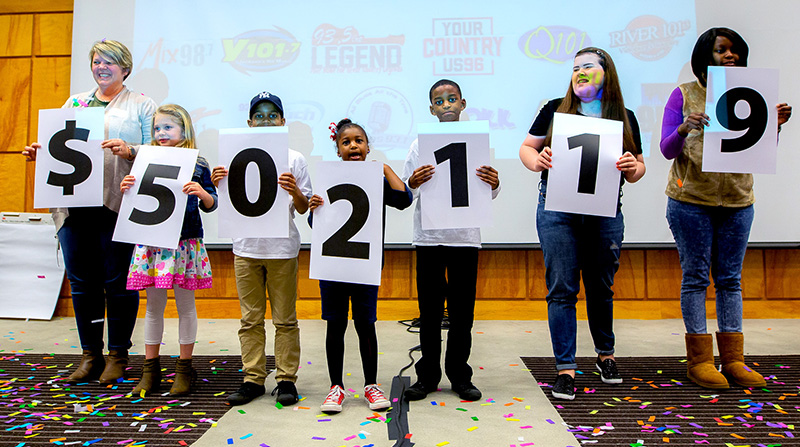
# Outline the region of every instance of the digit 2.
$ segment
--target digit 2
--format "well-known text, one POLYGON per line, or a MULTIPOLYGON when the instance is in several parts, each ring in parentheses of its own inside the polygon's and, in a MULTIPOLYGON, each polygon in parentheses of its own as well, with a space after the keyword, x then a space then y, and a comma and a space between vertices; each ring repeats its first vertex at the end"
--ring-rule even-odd
POLYGON ((568 146, 570 150, 580 147, 582 148, 578 185, 578 192, 586 194, 595 194, 598 164, 599 158, 599 135, 585 133, 567 138, 568 146))
POLYGON ((737 87, 729 90, 722 95, 718 101, 716 109, 717 118, 722 126, 732 131, 748 130, 743 135, 730 139, 721 139, 721 152, 726 153, 741 152, 755 145, 762 137, 766 129, 768 117, 768 108, 765 100, 757 91, 746 87, 737 87), (737 117, 734 110, 736 104, 742 99, 750 105, 750 113, 747 118, 741 119, 737 117))
POLYGON ((269 211, 275 202, 278 190, 277 179, 277 169, 273 159, 266 151, 255 148, 248 148, 238 153, 230 163, 229 178, 229 194, 232 206, 241 214, 248 217, 255 217, 264 215, 269 211), (255 202, 250 202, 246 193, 246 170, 249 163, 254 163, 259 170, 260 178, 260 187, 258 197, 255 202))
POLYGON ((435 151, 434 154, 437 165, 449 160, 450 161, 451 195, 451 207, 469 207, 467 160, 467 147, 466 142, 453 142, 435 151))
POLYGON ((164 222, 171 216, 175 208, 176 199, 172 191, 166 186, 154 183, 156 178, 177 179, 180 171, 180 167, 160 164, 149 164, 145 172, 137 194, 154 197, 158 202, 158 207, 153 211, 147 212, 134 208, 130 215, 129 220, 140 225, 156 225, 164 222))
POLYGON ((326 256, 365 259, 369 259, 369 253, 370 247, 368 242, 354 242, 349 240, 364 226, 369 214, 369 199, 366 192, 357 185, 349 184, 342 184, 331 187, 327 191, 328 197, 331 204, 339 200, 346 200, 352 204, 352 213, 344 225, 327 239, 322 245, 322 255, 326 256))

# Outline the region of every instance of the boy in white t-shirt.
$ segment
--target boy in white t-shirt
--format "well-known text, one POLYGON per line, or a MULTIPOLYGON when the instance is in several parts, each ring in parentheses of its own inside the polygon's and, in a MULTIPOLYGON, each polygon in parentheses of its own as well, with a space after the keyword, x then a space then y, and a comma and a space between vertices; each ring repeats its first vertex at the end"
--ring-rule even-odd
MULTIPOLYGON (((449 326, 445 356, 445 373, 451 383, 451 388, 463 400, 474 401, 481 398, 481 393, 471 380, 472 370, 468 363, 471 350, 471 331, 473 323, 478 267, 478 253, 481 243, 480 228, 422 230, 420 200, 418 200, 414 211, 413 240, 417 255, 416 271, 419 309, 420 313, 420 341, 422 356, 416 364, 417 382, 404 392, 406 400, 421 400, 437 388, 442 375, 440 363, 441 353, 441 326, 446 298, 448 307, 449 326)), ((430 112, 442 122, 459 121, 460 115, 467 105, 459 86, 453 81, 442 79, 431 87, 429 95, 431 103, 430 112)), ((405 162, 402 178, 412 191, 415 198, 419 197, 418 188, 434 175, 435 168, 431 165, 419 166, 418 139, 411 146, 405 162)), ((492 187, 492 198, 496 197, 500 189, 498 172, 490 166, 481 166, 474 174, 492 187)))
MULTIPOLYGON (((242 405, 265 393, 266 367, 266 341, 265 320, 267 292, 269 297, 275 336, 276 387, 272 393, 282 405, 292 405, 298 401, 298 393, 295 384, 299 367, 300 349, 299 330, 296 313, 298 258, 300 243, 300 235, 293 219, 295 210, 303 215, 308 208, 308 200, 313 192, 305 158, 299 152, 289 149, 289 171, 280 175, 278 181, 279 186, 290 193, 292 199, 288 213, 290 236, 286 238, 243 238, 233 239, 234 266, 242 316, 239 334, 245 380, 238 390, 226 398, 231 405, 242 405)), ((251 101, 248 123, 249 127, 283 126, 285 121, 282 103, 278 97, 266 91, 255 96, 251 101)), ((216 186, 228 173, 226 168, 219 166, 212 170, 212 180, 216 186)))

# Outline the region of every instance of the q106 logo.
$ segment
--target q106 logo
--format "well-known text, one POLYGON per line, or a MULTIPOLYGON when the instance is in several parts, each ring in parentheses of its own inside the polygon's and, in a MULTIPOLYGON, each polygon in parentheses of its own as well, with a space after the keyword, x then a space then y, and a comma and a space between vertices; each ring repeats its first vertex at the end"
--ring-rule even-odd
POLYGON ((249 31, 232 38, 222 40, 224 52, 223 62, 230 63, 233 68, 243 73, 256 72, 267 72, 282 69, 292 64, 297 58, 301 44, 293 35, 286 30, 276 26, 272 29, 265 29, 249 31))

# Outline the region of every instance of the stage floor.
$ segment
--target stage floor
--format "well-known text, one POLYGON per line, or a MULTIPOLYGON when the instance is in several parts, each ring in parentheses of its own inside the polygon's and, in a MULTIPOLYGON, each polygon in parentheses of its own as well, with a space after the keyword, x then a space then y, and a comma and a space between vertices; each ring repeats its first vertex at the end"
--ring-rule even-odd
MULTIPOLYGON (((411 403, 408 415, 408 426, 412 442, 419 446, 527 446, 579 446, 582 442, 575 438, 519 357, 552 357, 546 321, 477 321, 474 328, 471 364, 474 370, 473 382, 483 393, 483 400, 472 403, 462 402, 450 389, 446 378, 440 383, 441 391, 430 394, 426 400, 411 403)), ((298 389, 304 400, 294 408, 276 409, 274 398, 268 395, 228 412, 193 445, 200 446, 269 446, 274 447, 303 445, 334 446, 388 446, 401 445, 388 439, 386 424, 367 420, 374 415, 361 398, 350 397, 345 400, 343 413, 332 416, 320 415, 319 406, 329 389, 324 349, 325 322, 317 320, 301 320, 302 353, 298 389)), ((1 320, 0 356, 15 352, 79 354, 77 333, 73 318, 58 318, 52 321, 1 320)), ((680 320, 616 320, 617 356, 685 356, 683 326, 680 320)), ((745 325, 745 355, 782 355, 800 352, 791 340, 800 339, 800 324, 795 320, 746 320, 745 325)), ((408 349, 418 344, 418 337, 396 322, 379 321, 377 325, 379 345, 379 379, 388 395, 393 377, 409 362, 408 349)), ((238 319, 208 320, 199 321, 197 355, 239 355, 238 319)), ((352 326, 348 329, 345 368, 345 385, 360 395, 363 382, 355 332, 352 326)), ((162 354, 177 354, 177 319, 168 319, 162 354)), ((594 356, 586 321, 579 321, 578 357, 594 356)), ((143 354, 143 320, 139 320, 134 336, 133 353, 143 354)), ((772 443, 774 439, 749 440, 751 444, 772 443)), ((403 373, 413 382, 416 378, 412 368, 403 373)), ((624 383, 619 386, 621 395, 634 384, 624 383)), ((268 392, 275 385, 271 374, 267 381, 268 392)), ((716 330, 716 322, 709 320, 709 331, 716 330)), ((268 338, 272 337, 271 323, 267 320, 268 338)), ((793 410, 798 404, 793 401, 784 404, 793 410)), ((597 380, 596 388, 608 387, 597 380)), ((625 363, 619 363, 620 370, 625 372, 625 363)), ((14 409, 3 408, 0 415, 14 409)), ((745 442, 731 438, 737 445, 745 442)), ((267 353, 272 354, 271 342, 267 353)), ((550 376, 539 380, 551 381, 550 376)))

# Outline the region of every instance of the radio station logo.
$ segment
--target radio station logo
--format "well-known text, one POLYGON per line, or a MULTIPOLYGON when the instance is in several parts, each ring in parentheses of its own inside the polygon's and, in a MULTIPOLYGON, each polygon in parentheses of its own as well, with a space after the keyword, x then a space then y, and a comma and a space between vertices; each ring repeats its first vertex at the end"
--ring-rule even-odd
POLYGON ((286 30, 275 26, 274 29, 264 29, 249 31, 232 38, 222 40, 224 55, 222 62, 227 62, 236 70, 246 74, 250 72, 266 72, 278 70, 288 66, 296 60, 301 45, 293 35, 286 30))
POLYGON ((463 111, 469 117, 469 121, 488 121, 491 130, 498 130, 513 129, 517 127, 510 119, 511 112, 509 110, 501 108, 494 110, 483 108, 468 107, 463 111))
POLYGON ((591 39, 586 32, 569 26, 539 26, 538 28, 528 31, 521 36, 518 42, 518 47, 526 57, 560 64, 573 59, 578 50, 592 45, 591 39))
POLYGON ((405 35, 390 35, 386 37, 370 38, 361 35, 355 27, 351 26, 339 28, 329 24, 322 24, 317 27, 312 36, 312 58, 311 73, 390 73, 402 71, 402 48, 405 42, 405 35))
POLYGON ((494 60, 500 56, 503 37, 493 35, 493 18, 444 18, 442 19, 433 19, 433 36, 423 40, 423 57, 433 59, 433 74, 437 76, 455 75, 489 75, 494 74, 494 60))
POLYGON ((407 99, 398 91, 387 87, 374 87, 363 91, 356 96, 347 108, 347 116, 353 121, 365 126, 372 146, 377 149, 384 151, 389 159, 404 159, 412 140, 413 116, 411 105, 407 99))
POLYGON ((199 42, 194 44, 185 43, 179 45, 175 45, 161 37, 156 41, 149 44, 145 54, 136 65, 143 68, 151 67, 158 70, 161 64, 166 65, 174 64, 184 66, 200 66, 204 65, 206 58, 211 56, 214 49, 212 43, 203 43, 199 42))
POLYGON ((679 38, 683 37, 687 31, 691 29, 691 20, 685 20, 666 22, 663 18, 651 15, 642 15, 629 22, 625 29, 609 32, 611 48, 618 48, 624 53, 628 53, 642 61, 654 61, 665 57, 678 43, 679 38))

